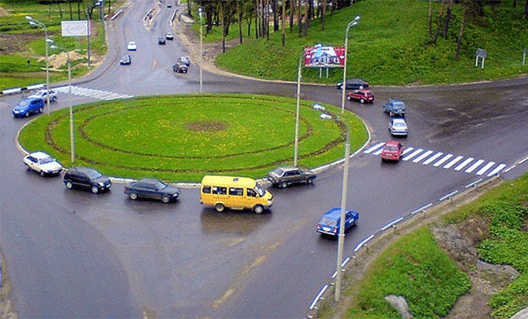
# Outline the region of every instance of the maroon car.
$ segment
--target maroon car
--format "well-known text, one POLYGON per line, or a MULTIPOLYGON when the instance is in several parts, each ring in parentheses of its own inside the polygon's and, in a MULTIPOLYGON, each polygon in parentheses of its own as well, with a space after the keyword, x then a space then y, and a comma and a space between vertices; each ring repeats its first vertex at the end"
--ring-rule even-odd
POLYGON ((404 148, 403 144, 397 141, 389 141, 387 142, 386 142, 382 149, 381 156, 382 161, 398 161, 401 159, 403 152, 404 148))
POLYGON ((360 90, 355 90, 347 93, 347 100, 350 101, 358 101, 363 104, 368 102, 372 103, 374 101, 375 97, 371 90, 367 89, 358 89, 360 90))

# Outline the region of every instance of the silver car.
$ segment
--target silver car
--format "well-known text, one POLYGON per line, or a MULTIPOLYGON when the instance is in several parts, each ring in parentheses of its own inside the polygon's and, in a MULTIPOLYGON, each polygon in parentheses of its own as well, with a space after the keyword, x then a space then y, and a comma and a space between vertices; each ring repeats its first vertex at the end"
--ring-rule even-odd
POLYGON ((406 122, 405 119, 401 118, 391 118, 388 128, 390 132, 391 135, 396 136, 407 136, 408 134, 408 127, 406 122))

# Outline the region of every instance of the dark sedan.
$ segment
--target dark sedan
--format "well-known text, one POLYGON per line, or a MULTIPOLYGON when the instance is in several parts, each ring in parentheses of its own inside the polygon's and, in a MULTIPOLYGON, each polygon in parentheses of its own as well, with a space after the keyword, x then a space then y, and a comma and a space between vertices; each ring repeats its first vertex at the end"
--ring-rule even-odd
POLYGON ((281 188, 285 188, 292 184, 298 184, 303 183, 308 184, 312 184, 316 178, 316 174, 312 171, 305 168, 301 168, 293 166, 283 166, 277 168, 272 171, 268 172, 267 177, 268 181, 274 186, 281 188))
POLYGON ((181 192, 180 188, 166 184, 159 180, 150 178, 146 178, 138 181, 132 182, 125 186, 124 192, 130 199, 135 200, 139 198, 154 199, 160 200, 165 203, 167 203, 178 198, 181 192))
MULTIPOLYGON (((366 81, 362 79, 349 79, 347 80, 346 81, 346 90, 352 90, 365 89, 369 88, 369 83, 366 81)), ((340 82, 336 84, 337 89, 338 89, 342 90, 343 86, 343 82, 340 82)))

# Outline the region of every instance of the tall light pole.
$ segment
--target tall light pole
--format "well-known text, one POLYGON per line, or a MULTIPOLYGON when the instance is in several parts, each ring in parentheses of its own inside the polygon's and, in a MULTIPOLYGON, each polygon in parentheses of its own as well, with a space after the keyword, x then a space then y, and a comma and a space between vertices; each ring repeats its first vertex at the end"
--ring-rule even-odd
MULTIPOLYGON (((346 204, 347 195, 348 173, 349 163, 350 149, 349 132, 348 123, 344 122, 347 128, 345 150, 344 158, 343 179, 342 192, 339 233, 338 236, 338 246, 337 259, 335 289, 335 301, 339 301, 341 292, 342 272, 342 267, 344 243, 345 220, 346 204)), ((346 117, 344 120, 346 121, 346 117)))
MULTIPOLYGON (((344 159, 342 195, 340 217, 340 226, 338 238, 338 246, 336 268, 335 295, 335 301, 340 301, 342 276, 342 266, 344 243, 345 217, 346 211, 347 186, 348 182, 348 173, 350 152, 349 129, 348 124, 345 117, 344 119, 347 130, 344 159)), ((344 108, 346 88, 346 72, 347 58, 348 36, 348 32, 351 27, 357 25, 360 17, 356 16, 347 26, 345 34, 345 50, 342 93, 342 114, 344 114, 344 108)))
POLYGON ((203 54, 203 24, 202 20, 204 12, 202 7, 199 7, 198 10, 199 15, 200 19, 200 93, 204 92, 203 91, 203 80, 202 74, 203 54))
POLYGON ((71 158, 71 162, 73 165, 75 158, 75 152, 74 131, 74 124, 73 111, 72 102, 71 95, 72 97, 71 82, 71 61, 70 56, 68 51, 62 48, 57 47, 56 45, 52 45, 51 48, 54 49, 59 49, 65 52, 66 52, 67 56, 68 70, 68 76, 69 96, 69 100, 70 122, 70 138, 71 158))
POLYGON ((357 25, 360 18, 361 17, 357 16, 347 25, 345 35, 345 44, 344 63, 342 93, 342 115, 344 112, 345 103, 346 87, 346 78, 347 64, 348 44, 348 35, 349 29, 353 26, 357 25))
POLYGON ((302 74, 301 70, 302 63, 302 59, 304 56, 304 50, 303 52, 299 58, 298 70, 297 85, 297 91, 296 112, 295 130, 294 147, 294 166, 297 166, 298 160, 298 149, 299 129, 299 124, 300 102, 300 91, 302 74))
MULTIPOLYGON (((90 42, 91 28, 90 29, 91 22, 90 24, 91 18, 91 12, 93 8, 97 6, 101 6, 102 8, 102 1, 97 1, 97 2, 93 4, 89 7, 88 6, 86 14, 87 18, 87 53, 88 67, 89 69, 91 64, 90 53, 90 42)), ((103 33, 104 31, 104 21, 103 23, 103 33)))
POLYGON ((52 42, 52 40, 48 38, 47 27, 43 23, 36 20, 31 17, 31 16, 28 15, 24 17, 28 20, 28 21, 30 25, 38 26, 44 29, 45 35, 45 43, 46 65, 46 76, 47 102, 48 114, 49 112, 50 105, 49 94, 50 90, 49 85, 49 56, 48 43, 52 42))

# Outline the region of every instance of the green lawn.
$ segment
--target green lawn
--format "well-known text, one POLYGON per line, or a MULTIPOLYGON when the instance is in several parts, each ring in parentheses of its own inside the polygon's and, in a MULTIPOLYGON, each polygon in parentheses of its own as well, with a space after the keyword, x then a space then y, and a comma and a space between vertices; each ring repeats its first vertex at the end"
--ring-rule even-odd
MULTIPOLYGON (((245 38, 244 43, 233 48, 218 57, 217 62, 223 68, 245 75, 270 79, 296 80, 299 55, 305 46, 312 46, 318 43, 330 46, 344 46, 345 27, 357 14, 361 18, 358 25, 349 29, 348 76, 364 78, 375 85, 413 85, 439 83, 447 84, 506 78, 528 73, 528 63, 522 66, 522 50, 528 47, 528 25, 522 17, 523 5, 512 6, 510 1, 485 6, 485 16, 479 21, 469 20, 462 42, 460 60, 455 62, 456 42, 459 34, 462 15, 461 5, 454 5, 453 17, 447 37, 439 36, 436 43, 432 44, 428 29, 428 19, 429 1, 409 0, 368 0, 360 1, 326 18, 325 30, 321 31, 320 19, 316 19, 311 22, 307 37, 299 38, 296 24, 292 33, 288 26, 286 30, 286 46, 282 46, 282 31, 271 33, 269 42, 266 38, 257 39, 245 38), (477 48, 483 48, 488 52, 484 69, 475 66, 475 53, 477 48)), ((319 69, 303 70, 303 81, 319 83, 334 83, 342 80, 342 69, 331 70, 328 78, 319 78, 319 69)), ((432 1, 435 27, 441 1, 432 1)), ((205 41, 219 41, 219 33, 215 30, 205 37, 205 41)), ((238 26, 235 22, 230 28, 230 39, 238 36, 238 26)), ((247 27, 243 25, 244 35, 247 27)))
MULTIPOLYGON (((150 176, 170 181, 199 181, 206 173, 232 174, 254 177, 263 177, 266 172, 279 165, 292 163, 294 151, 295 119, 296 99, 265 96, 224 94, 226 95, 190 95, 143 98, 90 104, 75 107, 76 155, 78 159, 74 164, 92 166, 109 175, 136 178, 150 176)), ((314 167, 343 158, 345 129, 338 121, 320 119, 320 112, 312 109, 313 102, 302 101, 300 114, 299 165, 314 167)), ((54 155, 67 166, 71 165, 70 156, 69 110, 64 108, 49 115, 43 115, 28 124, 20 133, 20 144, 29 151, 42 149, 54 155)), ((348 112, 341 118, 349 123, 352 149, 357 149, 366 142, 367 134, 364 125, 359 118, 348 112)), ((340 109, 326 105, 333 115, 340 114, 340 109)))

